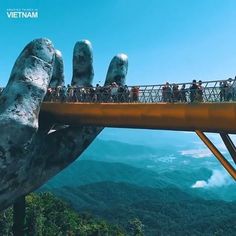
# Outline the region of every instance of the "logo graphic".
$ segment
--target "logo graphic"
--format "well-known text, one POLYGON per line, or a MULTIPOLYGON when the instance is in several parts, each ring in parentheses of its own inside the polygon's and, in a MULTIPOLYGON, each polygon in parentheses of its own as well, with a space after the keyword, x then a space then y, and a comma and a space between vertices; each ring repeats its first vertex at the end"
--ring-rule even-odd
POLYGON ((7 9, 6 14, 8 18, 15 19, 29 19, 27 18, 35 19, 39 17, 38 10, 39 9, 17 9, 13 8, 15 9, 7 9))

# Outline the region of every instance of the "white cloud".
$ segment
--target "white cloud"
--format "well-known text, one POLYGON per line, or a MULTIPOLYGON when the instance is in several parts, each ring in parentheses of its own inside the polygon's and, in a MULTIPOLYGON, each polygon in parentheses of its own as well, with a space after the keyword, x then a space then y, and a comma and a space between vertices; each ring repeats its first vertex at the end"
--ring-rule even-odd
POLYGON ((207 186, 207 182, 203 180, 199 180, 201 181, 196 181, 196 183, 192 185, 192 188, 203 188, 207 186))
POLYGON ((155 165, 147 165, 146 168, 151 169, 151 168, 155 168, 155 165))
POLYGON ((233 181, 231 177, 228 173, 218 170, 213 170, 213 172, 211 176, 207 181, 203 180, 199 180, 194 183, 191 187, 194 188, 204 188, 215 187, 219 187, 233 183, 233 181))
POLYGON ((181 162, 185 165, 187 165, 191 162, 189 160, 185 160, 181 162))
MULTIPOLYGON (((200 141, 194 141, 193 144, 194 148, 195 146, 196 148, 181 150, 180 153, 181 155, 186 156, 191 156, 195 158, 202 158, 209 157, 213 156, 212 152, 200 141)), ((228 154, 228 153, 227 149, 222 141, 215 135, 211 135, 210 138, 211 141, 214 141, 215 145, 219 151, 223 154, 228 154)))
POLYGON ((210 157, 212 156, 212 154, 210 150, 205 148, 200 148, 196 149, 192 149, 184 150, 180 151, 181 155, 186 156, 191 156, 195 158, 199 158, 210 157))
MULTIPOLYGON (((213 156, 212 152, 209 149, 205 148, 198 148, 194 149, 190 149, 182 150, 180 152, 181 155, 186 156, 190 156, 194 158, 202 158, 209 157, 213 156)), ((225 150, 224 150, 220 145, 216 147, 220 150, 220 152, 223 154, 228 154, 225 148, 225 150)))
POLYGON ((171 163, 177 158, 172 154, 170 155, 165 156, 158 158, 157 162, 158 161, 160 161, 166 163, 171 163))

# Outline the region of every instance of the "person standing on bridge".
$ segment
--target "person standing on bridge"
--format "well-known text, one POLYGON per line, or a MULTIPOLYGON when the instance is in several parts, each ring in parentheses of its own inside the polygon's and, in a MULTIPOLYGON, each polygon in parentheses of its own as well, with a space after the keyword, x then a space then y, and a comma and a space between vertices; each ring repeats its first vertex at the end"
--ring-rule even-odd
POLYGON ((138 102, 139 100, 139 87, 135 86, 134 85, 131 89, 131 101, 134 102, 138 102))
POLYGON ((130 93, 129 89, 127 85, 125 85, 124 88, 123 96, 124 102, 130 102, 130 93))
POLYGON ((162 87, 162 98, 163 102, 171 102, 172 100, 172 90, 170 86, 169 82, 165 82, 167 83, 162 87))
POLYGON ((202 82, 203 81, 199 80, 198 84, 197 87, 198 85, 197 91, 197 95, 196 93, 197 99, 195 99, 199 102, 203 102, 203 89, 202 82))
MULTIPOLYGON (((45 98, 46 101, 51 101, 52 99, 52 88, 48 88, 47 91, 45 98)), ((1 95, 1 90, 0 93, 1 95)))
POLYGON ((59 93, 61 94, 59 95, 61 100, 61 102, 66 102, 67 94, 67 89, 65 85, 63 85, 60 89, 59 93))
POLYGON ((236 75, 233 81, 232 82, 232 86, 231 84, 232 90, 232 100, 235 101, 236 101, 236 75))
POLYGON ((113 82, 111 85, 111 97, 113 102, 117 102, 118 100, 118 89, 119 87, 116 82, 113 82))
POLYGON ((101 102, 102 98, 101 100, 101 86, 98 84, 96 84, 95 93, 95 101, 97 102, 101 102))
POLYGON ((180 98, 181 102, 187 102, 187 98, 186 95, 187 91, 185 87, 187 85, 183 84, 180 90, 180 98))
POLYGON ((173 96, 172 95, 173 102, 177 102, 180 101, 180 94, 179 85, 173 84, 172 94, 173 96))
POLYGON ((226 101, 227 101, 228 84, 227 81, 221 81, 220 84, 220 100, 221 102, 226 101))
POLYGON ((227 99, 225 100, 229 101, 233 99, 233 85, 232 87, 233 84, 232 83, 233 79, 231 78, 229 78, 227 82, 227 94, 226 92, 227 96, 227 99))
POLYGON ((194 102, 196 99, 196 95, 198 87, 195 79, 194 81, 193 79, 192 84, 190 88, 190 102, 194 102))

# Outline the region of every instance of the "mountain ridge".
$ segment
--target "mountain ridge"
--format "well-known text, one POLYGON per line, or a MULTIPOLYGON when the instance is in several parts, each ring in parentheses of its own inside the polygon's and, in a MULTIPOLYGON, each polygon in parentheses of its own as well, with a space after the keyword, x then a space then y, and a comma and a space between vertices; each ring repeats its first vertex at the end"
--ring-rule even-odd
POLYGON ((114 224, 116 224, 127 229, 127 222, 136 217, 144 224, 145 235, 197 235, 223 235, 217 232, 221 232, 225 235, 232 235, 236 227, 232 227, 233 223, 236 219, 235 211, 236 209, 236 201, 230 203, 218 200, 205 200, 189 194, 176 188, 169 187, 160 189, 157 188, 145 187, 127 183, 116 183, 108 181, 84 185, 77 187, 64 187, 56 189, 49 189, 55 194, 70 203, 77 211, 92 214, 99 218, 105 219, 114 224), (210 221, 211 225, 206 224, 210 221))

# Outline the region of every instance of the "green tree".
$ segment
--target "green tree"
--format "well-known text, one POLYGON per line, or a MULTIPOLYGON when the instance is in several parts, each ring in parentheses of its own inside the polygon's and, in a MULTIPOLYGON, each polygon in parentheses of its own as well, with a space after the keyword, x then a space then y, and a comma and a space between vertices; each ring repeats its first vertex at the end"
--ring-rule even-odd
POLYGON ((144 234, 144 226, 141 221, 140 219, 136 218, 132 219, 129 222, 129 229, 133 236, 143 236, 144 234))
MULTIPOLYGON (((119 227, 109 224, 103 220, 99 220, 87 215, 80 215, 71 208, 67 204, 50 193, 44 193, 36 194, 32 193, 26 197, 26 235, 29 236, 74 236, 78 235, 85 236, 124 236, 125 234, 119 227)), ((7 236, 13 235, 12 230, 13 209, 10 208, 0 213, 0 235, 7 236)))
POLYGON ((13 209, 11 208, 9 208, 1 212, 0 213, 0 235, 6 235, 10 236, 14 234, 12 233, 13 221, 13 209))

